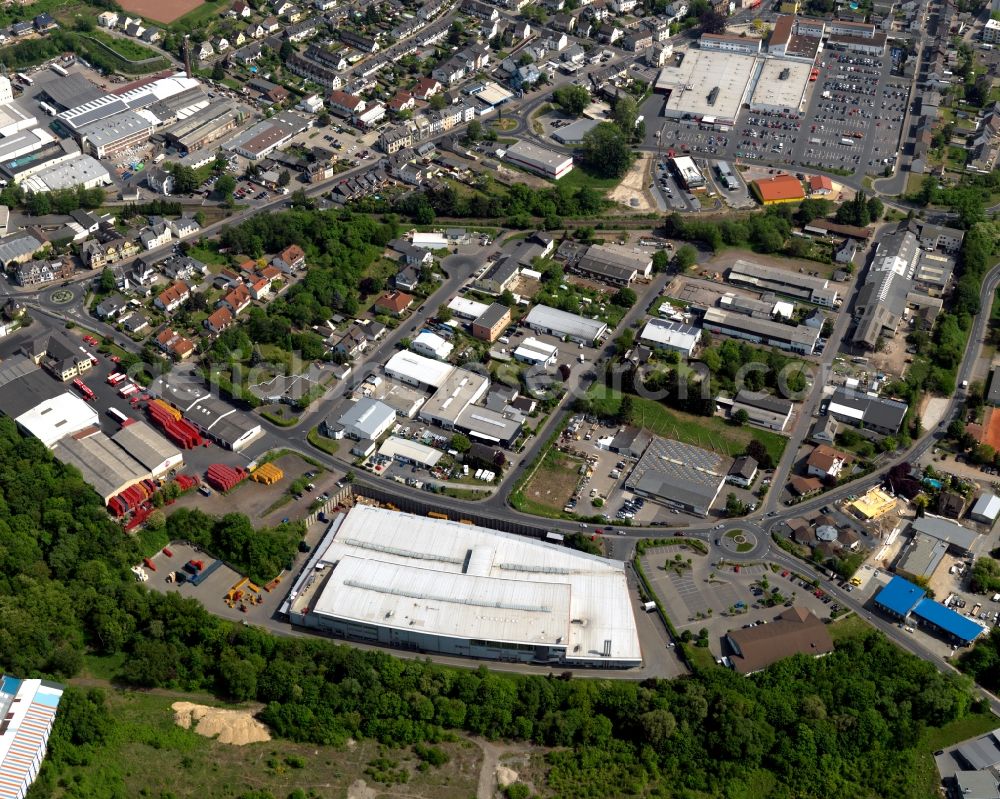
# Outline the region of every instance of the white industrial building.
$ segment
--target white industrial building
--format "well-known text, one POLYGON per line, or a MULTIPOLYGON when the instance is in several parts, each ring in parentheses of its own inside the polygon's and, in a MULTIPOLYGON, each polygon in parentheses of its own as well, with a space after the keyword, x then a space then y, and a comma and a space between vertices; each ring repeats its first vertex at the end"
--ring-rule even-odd
POLYGON ((384 370, 386 375, 407 384, 436 391, 445 383, 455 369, 452 365, 408 351, 398 351, 385 363, 384 370))
POLYGON ((514 359, 530 364, 539 364, 546 367, 554 365, 558 356, 558 349, 553 346, 532 337, 523 340, 513 353, 514 359))
POLYGON ((483 315, 490 305, 456 295, 448 304, 448 308, 452 311, 454 315, 469 321, 473 321, 483 315))
POLYGON ((0 730, 0 796, 4 799, 23 799, 36 777, 46 754, 47 745, 64 689, 62 685, 39 679, 18 679, 5 675, 0 678, 0 716, 3 720, 0 730))
POLYGON ((640 335, 640 341, 644 344, 653 348, 676 352, 686 358, 691 357, 700 340, 701 330, 695 327, 678 322, 652 318, 645 325, 640 335))
POLYGON ((66 392, 42 402, 16 417, 15 421, 20 428, 41 441, 47 448, 51 448, 62 438, 99 425, 98 413, 93 406, 74 394, 66 392))
POLYGON ((569 156, 522 141, 519 141, 507 148, 504 160, 541 176, 558 180, 573 170, 573 157, 569 156))
POLYGON ((411 463, 430 468, 436 465, 443 455, 442 451, 415 441, 391 435, 380 447, 378 451, 380 455, 405 463, 411 463))
POLYGON ((488 377, 458 367, 452 371, 434 394, 424 404, 419 413, 419 418, 447 429, 453 429, 460 414, 467 408, 483 399, 488 391, 490 383, 488 377))
POLYGON ((548 665, 628 669, 641 665, 642 659, 632 600, 623 564, 534 539, 496 532, 482 527, 412 515, 359 504, 344 515, 338 515, 282 607, 292 622, 362 642, 414 651, 548 665))
POLYGON ((535 305, 524 318, 524 323, 534 331, 588 344, 592 344, 607 332, 607 325, 602 321, 595 319, 591 319, 543 305, 535 305))
POLYGON ((979 497, 970 510, 968 515, 971 520, 985 524, 992 525, 1000 514, 1000 497, 990 492, 986 492, 979 497))
POLYGON ((375 441, 392 428, 396 421, 396 410, 379 400, 368 398, 361 398, 352 405, 338 420, 339 436, 334 431, 334 437, 345 437, 359 441, 370 440, 375 441))
POLYGON ((417 354, 443 361, 448 359, 455 346, 442 337, 434 333, 427 331, 422 331, 412 340, 410 348, 417 354))

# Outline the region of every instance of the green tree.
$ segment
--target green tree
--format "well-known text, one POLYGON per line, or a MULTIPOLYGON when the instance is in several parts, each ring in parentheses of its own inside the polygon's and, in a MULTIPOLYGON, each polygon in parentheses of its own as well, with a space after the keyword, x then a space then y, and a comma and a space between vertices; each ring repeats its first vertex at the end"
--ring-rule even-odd
POLYGON ((215 188, 216 192, 223 202, 231 204, 233 200, 233 195, 236 185, 236 180, 231 174, 222 174, 216 183, 215 188))
POLYGON ((471 448, 471 443, 467 436, 457 433, 452 436, 450 443, 450 448, 462 453, 467 453, 471 448))
POLYGON ((571 84, 554 90, 552 97, 553 101, 558 108, 568 116, 579 117, 590 103, 590 92, 583 86, 571 84))
POLYGON ((291 181, 291 175, 288 169, 283 169, 279 174, 278 186, 283 187, 288 186, 291 181))
POLYGON ((225 67, 221 58, 214 63, 212 71, 212 79, 216 81, 222 81, 225 77, 225 67))
POLYGON ((620 178, 628 171, 633 159, 633 154, 623 133, 616 125, 609 123, 602 123, 586 133, 582 145, 583 163, 598 176, 608 178, 620 178))
POLYGON ((697 258, 698 252, 694 247, 688 244, 684 244, 677 248, 674 257, 674 263, 677 270, 682 272, 693 266, 697 263, 697 258))
POLYGON ((638 107, 634 98, 630 95, 621 93, 617 95, 612 102, 612 117, 615 123, 629 140, 635 135, 636 122, 638 115, 638 107))
POLYGON ((662 273, 668 270, 670 262, 670 257, 666 250, 661 249, 655 252, 652 259, 653 269, 654 273, 662 273))
POLYGON ((481 140, 483 135, 483 128, 481 123, 479 120, 473 119, 468 124, 466 130, 466 138, 471 142, 477 142, 481 140))
POLYGON ((115 290, 117 283, 114 273, 111 268, 106 267, 101 271, 100 284, 100 292, 103 294, 108 294, 115 290))
POLYGON ((749 421, 749 415, 747 411, 741 408, 732 414, 732 420, 736 425, 741 427, 746 425, 749 421))
POLYGON ((627 287, 622 287, 612 296, 611 300, 612 304, 625 308, 630 308, 637 302, 637 296, 635 291, 627 287))

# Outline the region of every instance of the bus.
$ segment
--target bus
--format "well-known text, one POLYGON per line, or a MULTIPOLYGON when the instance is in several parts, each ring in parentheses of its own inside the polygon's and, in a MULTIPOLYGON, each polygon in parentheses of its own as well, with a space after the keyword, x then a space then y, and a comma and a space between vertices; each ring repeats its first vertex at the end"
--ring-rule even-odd
POLYGON ((39 105, 42 110, 49 116, 56 116, 56 109, 50 105, 44 102, 40 102, 39 105))
POLYGON ((81 379, 77 378, 73 380, 73 384, 76 389, 80 391, 85 400, 90 401, 95 400, 95 394, 81 379))
POLYGON ((117 372, 112 374, 107 378, 107 382, 109 385, 116 386, 121 382, 126 379, 126 375, 123 373, 117 372))
POLYGON ((844 146, 853 147, 855 143, 853 139, 844 137, 840 139, 840 144, 844 146))
POLYGON ((51 64, 50 68, 59 75, 66 78, 69 74, 67 70, 58 64, 51 64))
POLYGON ((107 412, 109 416, 121 425, 123 425, 130 420, 128 417, 120 411, 113 407, 110 407, 107 412))
POLYGON ((33 85, 33 80, 23 73, 15 73, 15 78, 17 79, 26 85, 30 86, 33 85))
POLYGON ((125 398, 134 394, 139 391, 138 387, 133 383, 129 382, 124 385, 118 390, 119 396, 125 398))

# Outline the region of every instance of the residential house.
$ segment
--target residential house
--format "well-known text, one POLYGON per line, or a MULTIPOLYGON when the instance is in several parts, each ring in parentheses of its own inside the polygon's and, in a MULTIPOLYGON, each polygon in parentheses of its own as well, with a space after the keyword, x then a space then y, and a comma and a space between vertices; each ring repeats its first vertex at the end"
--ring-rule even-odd
POLYGON ((172 193, 174 185, 174 179, 172 174, 158 166, 154 166, 146 171, 146 182, 148 187, 152 190, 164 195, 168 196, 172 193))
POLYGON ((456 59, 452 59, 439 65, 432 70, 432 77, 446 85, 450 86, 459 82, 466 76, 467 70, 463 63, 456 59))
POLYGON ((480 0, 464 0, 461 5, 460 10, 465 14, 476 17, 480 19, 492 21, 499 19, 499 13, 496 7, 480 0))
POLYGON ((305 254, 301 247, 296 244, 292 244, 280 252, 271 261, 272 265, 287 274, 291 274, 305 266, 306 260, 305 254))
POLYGON ((150 326, 147 318, 142 313, 134 312, 122 319, 121 323, 124 330, 130 335, 138 335, 144 333, 150 326))
POLYGON ((119 16, 117 12, 111 11, 105 11, 98 15, 97 18, 98 26, 106 28, 115 28, 119 20, 119 16))
POLYGON ((170 355, 177 360, 185 360, 193 354, 195 350, 195 345, 193 341, 178 333, 168 326, 156 338, 157 344, 162 351, 170 355))
POLYGON ((848 461, 848 456, 824 444, 820 444, 815 447, 808 457, 806 463, 808 475, 821 479, 829 483, 834 483, 838 480, 843 469, 848 461))
POLYGON ((307 19, 288 26, 283 33, 284 38, 292 42, 301 42, 316 35, 318 31, 317 25, 315 19, 307 19))
POLYGON ((328 99, 328 104, 332 112, 341 116, 349 118, 364 111, 366 107, 366 102, 361 98, 342 91, 332 91, 328 99))
POLYGON ((181 306, 190 296, 190 289, 188 285, 182 281, 176 281, 158 295, 154 303, 156 307, 168 313, 172 312, 181 306))
POLYGON ((231 49, 231 45, 228 39, 222 35, 212 40, 212 45, 216 53, 222 54, 231 49))
POLYGON ((227 306, 236 317, 251 304, 251 296, 249 290, 245 284, 240 283, 222 298, 220 304, 227 306))
POLYGON ((251 17, 252 13, 252 9, 248 3, 244 2, 244 0, 236 0, 227 13, 230 18, 241 19, 247 19, 251 17))
POLYGON ((197 234, 201 229, 199 224, 191 217, 181 217, 177 219, 168 220, 166 223, 171 233, 175 238, 180 239, 197 234))
POLYGON ((401 90, 388 101, 387 105, 390 111, 398 114, 406 111, 410 111, 414 109, 416 104, 415 97, 408 92, 401 90))
POLYGON ((123 296, 119 294, 112 294, 100 302, 95 308, 95 312, 98 317, 103 320, 113 320, 120 316, 122 312, 126 310, 129 305, 123 296))
POLYGON ((204 321, 204 325, 212 334, 218 334, 229 328, 233 324, 235 320, 232 312, 227 305, 218 308, 207 317, 204 321))
POLYGON ((443 91, 443 87, 441 83, 433 78, 426 77, 422 77, 417 83, 413 90, 413 96, 420 100, 426 101, 439 92, 443 91))
POLYGON ((341 41, 353 48, 369 54, 374 54, 378 52, 380 47, 375 38, 363 35, 348 29, 339 29, 338 34, 341 41))
POLYGON ((143 42, 154 44, 160 41, 163 37, 163 32, 161 29, 154 27, 148 27, 140 37, 143 42))
POLYGON ((81 257, 86 266, 92 269, 100 268, 127 258, 133 257, 140 251, 136 242, 125 238, 119 234, 113 233, 108 236, 86 241, 81 246, 81 257))
POLYGON ((375 311, 386 313, 397 317, 401 316, 410 308, 413 303, 413 296, 400 291, 391 291, 383 294, 375 301, 374 305, 375 311))
POLYGON ((210 41, 205 40, 196 46, 195 53, 196 58, 200 61, 204 61, 216 54, 214 48, 210 41))
POLYGON ((166 244, 171 240, 173 235, 169 226, 164 222, 158 222, 148 227, 143 229, 140 234, 140 241, 147 250, 152 250, 166 244))

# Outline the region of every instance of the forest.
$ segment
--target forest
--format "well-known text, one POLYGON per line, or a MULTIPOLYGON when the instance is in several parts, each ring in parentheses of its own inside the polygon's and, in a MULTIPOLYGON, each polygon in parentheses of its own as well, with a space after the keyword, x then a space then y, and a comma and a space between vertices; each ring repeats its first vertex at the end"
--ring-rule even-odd
MULTIPOLYGON (((901 651, 874 632, 848 638, 826 659, 790 659, 749 680, 715 667, 680 680, 612 681, 492 673, 485 668, 455 669, 308 638, 283 638, 214 618, 194 599, 148 592, 127 570, 140 558, 139 545, 108 518, 99 498, 72 469, 55 462, 40 442, 21 437, 12 421, 3 417, 0 428, 0 664, 6 673, 66 680, 81 670, 85 653, 123 658, 116 679, 125 685, 211 691, 227 700, 263 702, 262 718, 276 734, 298 741, 339 744, 365 736, 393 746, 439 740, 445 730, 552 745, 548 794, 558 797, 661 796, 743 796, 767 786, 772 797, 921 796, 916 771, 923 731, 976 712, 968 685, 901 651)), ((96 778, 104 739, 118 733, 98 690, 73 691, 56 719, 51 752, 29 797, 122 797, 121 787, 96 778)), ((185 523, 203 528, 195 513, 185 523)), ((221 521, 228 528, 242 528, 233 520, 221 521)))

